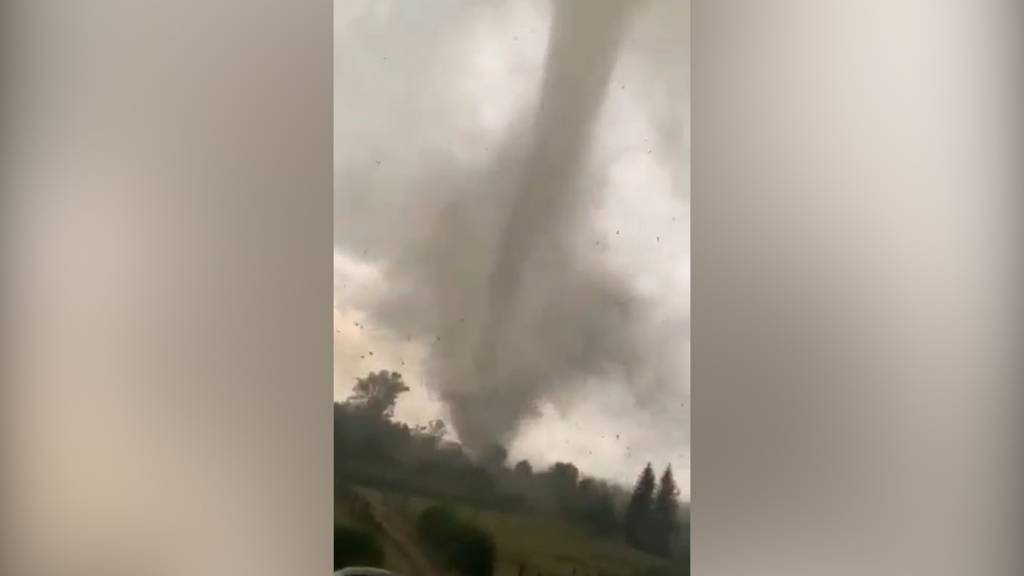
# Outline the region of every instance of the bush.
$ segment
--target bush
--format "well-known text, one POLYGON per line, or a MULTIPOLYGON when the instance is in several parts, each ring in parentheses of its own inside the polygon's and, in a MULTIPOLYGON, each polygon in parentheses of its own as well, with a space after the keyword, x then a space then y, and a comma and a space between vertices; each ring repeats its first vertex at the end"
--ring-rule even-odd
POLYGON ((492 536, 476 525, 461 519, 450 509, 436 505, 428 508, 421 513, 417 523, 417 528, 420 539, 426 544, 435 558, 445 569, 454 571, 462 576, 493 576, 496 548, 492 536))
POLYGON ((372 533, 346 526, 336 525, 334 529, 334 558, 333 565, 335 570, 350 566, 365 565, 379 565, 383 559, 383 552, 377 537, 372 533))

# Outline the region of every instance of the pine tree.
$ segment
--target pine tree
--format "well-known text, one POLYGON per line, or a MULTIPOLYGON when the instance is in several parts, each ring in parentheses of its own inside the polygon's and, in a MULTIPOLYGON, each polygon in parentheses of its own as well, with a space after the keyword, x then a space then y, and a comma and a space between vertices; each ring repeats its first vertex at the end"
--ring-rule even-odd
POLYGON ((671 466, 667 466, 661 477, 653 507, 653 540, 652 552, 668 557, 671 553, 671 544, 673 536, 679 528, 679 522, 678 515, 679 505, 678 501, 679 491, 672 473, 671 466))
POLYGON ((634 546, 641 549, 649 549, 652 542, 654 501, 656 482, 652 467, 649 462, 643 470, 636 484, 628 505, 624 520, 626 535, 629 542, 634 546))

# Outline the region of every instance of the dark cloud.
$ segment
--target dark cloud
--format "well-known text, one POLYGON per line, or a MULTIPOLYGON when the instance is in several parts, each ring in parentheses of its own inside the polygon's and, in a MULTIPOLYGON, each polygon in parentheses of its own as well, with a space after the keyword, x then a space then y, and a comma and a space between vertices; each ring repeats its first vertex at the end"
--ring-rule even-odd
MULTIPOLYGON (((488 153, 478 156, 437 143, 446 136, 464 146, 482 137, 458 135, 459 122, 432 90, 440 75, 455 82, 446 59, 425 53, 416 56, 423 66, 409 73, 425 80, 423 99, 415 92, 394 106, 399 119, 388 124, 386 136, 400 143, 374 152, 362 150, 339 162, 339 247, 353 253, 369 247, 368 259, 381 268, 384 286, 373 298, 361 303, 377 324, 396 334, 409 335, 428 345, 427 382, 447 406, 460 439, 472 448, 512 440, 523 422, 538 414, 542 402, 569 405, 593 391, 592 379, 628 388, 646 414, 662 422, 680 421, 678 403, 664 401, 688 387, 686 355, 679 350, 688 346, 688 320, 637 290, 635 278, 607 264, 604 252, 621 237, 580 242, 594 234, 594 212, 600 175, 593 165, 593 145, 604 105, 613 87, 611 80, 623 56, 623 41, 644 5, 611 0, 565 1, 533 4, 546 29, 509 32, 512 43, 541 43, 545 57, 535 63, 534 95, 522 98, 523 106, 508 106, 509 125, 479 147, 488 153), (452 131, 438 135, 439 125, 452 131), (382 174, 378 162, 391 171, 382 174)), ((655 238, 666 234, 637 228, 624 221, 621 236, 655 238)), ((438 11, 479 16, 468 4, 442 2, 438 11)), ((436 14, 430 17, 449 32, 467 23, 457 17, 443 22, 436 14)), ((677 141, 648 144, 642 149, 679 150, 677 141)), ((655 122, 670 114, 660 101, 652 110, 655 122)), ((403 57, 400 46, 391 45, 388 65, 403 57)), ((659 126, 660 138, 679 139, 675 130, 659 126)), ((531 63, 530 49, 524 47, 523 68, 531 63)), ((511 10, 508 3, 494 2, 495 11, 511 10)), ((351 133, 343 148, 358 147, 351 133)), ((634 76, 628 90, 643 90, 634 76)), ((391 114, 393 107, 375 107, 380 114, 391 114)), ((641 18, 650 26, 649 12, 641 18)))

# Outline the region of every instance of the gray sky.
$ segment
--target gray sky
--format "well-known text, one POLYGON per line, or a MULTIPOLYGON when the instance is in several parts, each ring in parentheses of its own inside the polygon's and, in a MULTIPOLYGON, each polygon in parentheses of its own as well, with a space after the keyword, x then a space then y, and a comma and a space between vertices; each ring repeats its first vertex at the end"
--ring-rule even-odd
MULTIPOLYGON (((466 392, 475 382, 450 384, 468 360, 445 356, 473 346, 475 332, 462 326, 461 304, 472 310, 482 290, 472 282, 493 260, 491 225, 505 215, 500 198, 513 197, 540 130, 533 121, 541 92, 552 12, 550 0, 345 1, 335 3, 335 397, 344 399, 355 377, 383 367, 402 372, 413 389, 400 403, 396 416, 415 423, 438 417, 453 423, 449 398, 466 392), (428 259, 432 243, 444 254, 436 264, 428 259), (460 216, 445 220, 453 205, 460 216)), ((565 258, 554 270, 532 262, 525 266, 539 281, 523 281, 520 315, 537 323, 506 336, 501 349, 514 349, 509 365, 545 381, 529 387, 511 418, 519 422, 508 441, 513 458, 529 458, 537 467, 560 459, 573 461, 586 473, 631 483, 645 462, 673 465, 685 496, 689 497, 689 18, 687 1, 652 0, 640 3, 627 27, 572 183, 579 200, 554 229, 565 258), (541 353, 561 354, 567 342, 605 332, 607 299, 624 297, 634 304, 617 331, 626 342, 600 346, 584 361, 565 365, 541 353), (562 340, 543 343, 545 316, 567 307, 562 340), (563 290, 569 300, 548 293, 563 290)), ((514 385, 499 384, 501 402, 518 401, 514 385)))

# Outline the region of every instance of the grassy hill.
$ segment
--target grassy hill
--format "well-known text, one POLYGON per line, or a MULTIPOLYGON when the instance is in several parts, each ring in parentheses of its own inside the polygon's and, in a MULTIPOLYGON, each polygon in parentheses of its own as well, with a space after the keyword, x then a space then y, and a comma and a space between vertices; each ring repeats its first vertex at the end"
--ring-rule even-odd
MULTIPOLYGON (((490 510, 462 504, 447 503, 461 516, 470 519, 491 533, 499 547, 495 576, 629 576, 653 573, 675 574, 664 560, 639 552, 616 538, 595 538, 557 516, 531 512, 490 510)), ((436 499, 399 492, 388 492, 364 487, 354 486, 336 496, 335 522, 340 525, 357 527, 375 534, 383 545, 385 567, 407 576, 440 576, 415 534, 415 523, 418 516, 428 506, 438 503, 436 499)))
MULTIPOLYGON (((688 529, 680 531, 674 545, 661 539, 671 535, 653 522, 628 524, 625 510, 633 492, 585 474, 570 462, 557 462, 537 472, 525 460, 512 465, 504 446, 496 445, 473 456, 456 442, 444 441, 444 424, 413 427, 393 419, 390 412, 397 394, 406 388, 400 374, 379 372, 356 382, 354 401, 334 404, 334 467, 336 510, 336 564, 382 564, 406 576, 446 576, 437 564, 472 572, 488 572, 480 566, 495 566, 496 576, 682 576, 687 574, 688 529), (622 537, 629 525, 640 536, 637 549, 626 544, 622 537), (679 559, 674 563, 639 550, 655 550, 679 559), (432 507, 439 507, 421 520, 421 512, 432 507)), ((656 487, 674 486, 670 476, 656 487)), ((653 492, 646 506, 654 511, 653 492)), ((684 512, 679 518, 681 525, 688 526, 684 512)), ((643 473, 654 478, 649 464, 643 473)))

